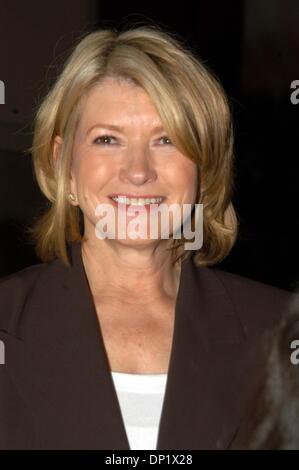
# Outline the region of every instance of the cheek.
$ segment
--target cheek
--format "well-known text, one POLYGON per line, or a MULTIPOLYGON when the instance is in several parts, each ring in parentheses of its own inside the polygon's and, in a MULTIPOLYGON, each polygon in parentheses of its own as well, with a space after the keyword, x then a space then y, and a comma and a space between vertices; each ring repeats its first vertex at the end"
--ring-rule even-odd
POLYGON ((186 179, 186 183, 189 187, 190 193, 194 194, 194 198, 195 197, 197 192, 198 186, 198 165, 189 159, 187 162, 186 160, 186 164, 183 175, 184 174, 186 179))
POLYGON ((197 192, 198 178, 198 174, 197 165, 193 162, 189 160, 185 160, 171 169, 171 173, 169 175, 169 181, 171 181, 173 186, 180 192, 184 193, 185 197, 190 200, 194 200, 196 196, 197 192))
POLYGON ((74 166, 74 174, 78 190, 85 194, 89 194, 93 193, 98 192, 111 180, 116 171, 113 167, 109 162, 105 161, 104 162, 90 156, 85 155, 84 158, 80 158, 74 166))

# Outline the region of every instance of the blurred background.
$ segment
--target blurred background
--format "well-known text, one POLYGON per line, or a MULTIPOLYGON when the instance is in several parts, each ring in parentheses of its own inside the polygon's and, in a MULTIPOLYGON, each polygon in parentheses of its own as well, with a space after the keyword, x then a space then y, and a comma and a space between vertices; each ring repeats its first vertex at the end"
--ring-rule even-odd
POLYGON ((239 237, 230 255, 216 267, 292 291, 299 283, 299 252, 297 245, 299 226, 297 203, 299 194, 298 177, 298 140, 299 106, 291 102, 291 83, 299 78, 299 0, 203 0, 179 2, 118 2, 103 0, 82 0, 41 2, 37 0, 0 0, 0 79, 5 85, 5 104, 0 104, 0 277, 41 261, 35 256, 34 247, 26 237, 24 230, 45 207, 45 201, 34 178, 30 154, 23 153, 32 144, 32 123, 39 103, 56 76, 57 69, 69 54, 76 38, 99 27, 111 27, 122 28, 126 25, 156 24, 179 36, 219 77, 231 101, 234 116, 235 138, 235 186, 234 203, 240 222, 239 237))

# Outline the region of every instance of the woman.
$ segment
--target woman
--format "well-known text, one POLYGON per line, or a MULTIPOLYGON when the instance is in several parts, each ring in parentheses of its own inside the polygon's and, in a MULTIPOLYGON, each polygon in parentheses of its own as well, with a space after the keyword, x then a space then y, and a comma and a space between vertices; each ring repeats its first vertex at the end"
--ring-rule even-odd
POLYGON ((288 292, 211 268, 228 254, 236 238, 237 222, 231 199, 232 195, 233 135, 228 103, 220 84, 195 56, 172 35, 148 25, 123 31, 101 30, 89 34, 78 43, 37 113, 32 151, 35 173, 40 188, 49 201, 48 211, 38 220, 33 230, 37 253, 43 262, 2 279, 0 290, 1 314, 0 319, 1 339, 5 345, 5 364, 1 370, 1 448, 56 449, 219 449, 238 446, 238 431, 252 384, 252 376, 262 360, 255 354, 265 332, 274 326, 289 297, 288 292), (193 252, 185 249, 186 235, 176 238, 175 234, 183 219, 178 223, 169 210, 169 219, 175 220, 168 237, 163 236, 162 218, 158 223, 158 237, 132 237, 130 224, 136 209, 150 218, 138 224, 147 236, 154 211, 162 205, 168 209, 173 204, 192 207, 191 224, 196 228, 195 204, 203 204, 203 245, 193 252), (113 208, 115 229, 99 228, 99 207, 113 208), (119 215, 128 216, 124 223, 119 215), (126 237, 119 236, 124 228, 126 237))

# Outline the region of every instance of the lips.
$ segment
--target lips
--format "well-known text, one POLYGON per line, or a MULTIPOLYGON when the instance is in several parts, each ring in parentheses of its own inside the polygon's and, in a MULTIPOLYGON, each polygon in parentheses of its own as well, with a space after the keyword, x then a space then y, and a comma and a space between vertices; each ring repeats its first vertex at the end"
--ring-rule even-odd
POLYGON ((111 194, 109 194, 108 198, 117 198, 136 199, 165 199, 165 196, 154 194, 135 194, 115 193, 111 194))
POLYGON ((165 198, 164 196, 150 195, 136 196, 120 194, 117 194, 109 196, 114 206, 121 210, 126 210, 129 214, 130 212, 135 214, 136 211, 144 212, 157 207, 163 202, 165 198), (117 201, 116 198, 120 198, 117 201))
POLYGON ((130 198, 145 198, 160 197, 164 197, 164 196, 157 194, 147 194, 129 193, 112 193, 107 196, 109 197, 115 197, 122 196, 130 198))

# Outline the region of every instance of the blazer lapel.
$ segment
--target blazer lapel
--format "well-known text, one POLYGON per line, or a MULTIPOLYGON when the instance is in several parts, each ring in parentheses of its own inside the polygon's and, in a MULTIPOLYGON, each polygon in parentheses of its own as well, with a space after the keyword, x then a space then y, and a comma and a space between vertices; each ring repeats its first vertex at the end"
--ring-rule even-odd
MULTIPOLYGON (((78 345, 82 345, 81 357, 78 359, 83 376, 88 374, 88 387, 82 382, 77 386, 74 382, 75 400, 82 411, 80 415, 87 417, 82 423, 82 435, 80 439, 81 448, 130 450, 130 448, 121 412, 117 395, 111 373, 110 366, 95 308, 82 260, 81 243, 72 243, 70 247, 70 253, 72 261, 72 268, 69 272, 67 287, 71 295, 70 301, 73 305, 74 315, 80 320, 75 326, 73 340, 77 336, 78 345)), ((78 365, 73 361, 73 376, 75 380, 78 365)))
POLYGON ((157 449, 226 449, 238 430, 242 415, 242 407, 245 403, 246 393, 244 389, 248 372, 246 361, 248 349, 242 327, 224 288, 211 269, 197 267, 190 257, 184 264, 181 276, 181 281, 177 299, 173 345, 166 390, 158 438, 157 449))

